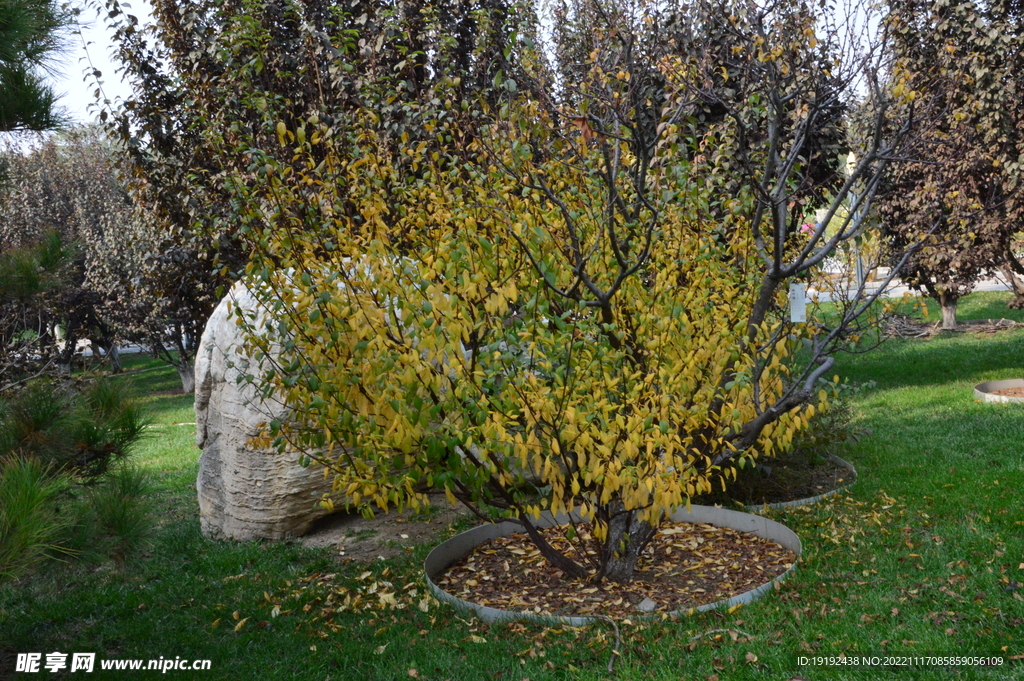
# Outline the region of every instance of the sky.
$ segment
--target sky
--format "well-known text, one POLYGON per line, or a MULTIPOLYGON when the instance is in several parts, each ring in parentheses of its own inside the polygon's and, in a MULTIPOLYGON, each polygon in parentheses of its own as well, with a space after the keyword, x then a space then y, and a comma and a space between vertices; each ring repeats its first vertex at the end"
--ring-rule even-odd
MULTIPOLYGON (((102 17, 97 17, 95 10, 84 10, 79 18, 81 34, 73 33, 68 38, 68 50, 61 63, 55 66, 56 73, 52 78, 57 94, 62 95, 57 102, 74 121, 83 123, 95 120, 98 112, 94 105, 96 101, 93 93, 96 89, 94 79, 85 77, 87 72, 97 68, 102 74, 103 94, 113 102, 130 94, 131 90, 121 79, 110 56, 114 48, 112 34, 102 17)), ((139 0, 133 0, 131 8, 142 23, 148 22, 150 14, 149 5, 139 0)))

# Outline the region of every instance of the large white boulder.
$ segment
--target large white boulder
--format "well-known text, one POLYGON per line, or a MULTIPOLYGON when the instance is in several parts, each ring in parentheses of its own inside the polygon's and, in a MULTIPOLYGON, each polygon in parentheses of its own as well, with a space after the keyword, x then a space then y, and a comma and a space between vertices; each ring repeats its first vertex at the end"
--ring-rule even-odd
POLYGON ((331 480, 324 477, 324 469, 318 465, 300 466, 298 453, 254 449, 246 443, 258 433, 262 423, 287 417, 287 410, 279 404, 262 401, 252 385, 238 380, 248 367, 248 360, 240 351, 243 339, 232 310, 237 306, 250 311, 256 310, 257 302, 242 281, 234 285, 215 310, 207 324, 198 349, 196 363, 195 407, 197 427, 197 444, 202 448, 197 485, 202 532, 210 538, 243 540, 281 539, 304 534, 315 520, 327 514, 317 503, 331 487, 331 480))

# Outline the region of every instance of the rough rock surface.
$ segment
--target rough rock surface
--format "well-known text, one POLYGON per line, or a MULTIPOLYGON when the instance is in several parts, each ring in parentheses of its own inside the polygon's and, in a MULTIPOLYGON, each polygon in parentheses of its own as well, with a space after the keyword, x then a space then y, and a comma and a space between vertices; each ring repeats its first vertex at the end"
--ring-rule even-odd
POLYGON ((250 311, 256 308, 256 300, 239 281, 218 305, 207 324, 197 352, 195 402, 198 445, 202 448, 197 485, 202 532, 210 538, 245 540, 288 538, 304 534, 315 520, 328 513, 315 503, 330 489, 330 480, 324 480, 322 468, 314 465, 302 468, 297 454, 272 450, 255 450, 246 444, 258 431, 260 425, 268 420, 285 417, 287 411, 280 405, 263 403, 251 386, 235 381, 248 364, 239 351, 242 337, 230 311, 237 304, 250 311))

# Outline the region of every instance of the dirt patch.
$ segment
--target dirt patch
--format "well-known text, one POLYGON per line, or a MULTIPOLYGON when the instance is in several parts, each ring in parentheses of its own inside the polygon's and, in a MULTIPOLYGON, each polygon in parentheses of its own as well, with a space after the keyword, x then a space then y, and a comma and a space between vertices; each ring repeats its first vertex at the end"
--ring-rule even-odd
POLYGON ((805 452, 788 452, 765 460, 758 466, 739 470, 735 481, 727 485, 727 492, 718 491, 693 497, 691 503, 702 505, 716 505, 731 507, 739 504, 756 507, 764 504, 781 503, 815 497, 852 483, 856 478, 849 469, 822 455, 813 457, 805 452))
POLYGON ((387 513, 379 512, 371 519, 356 513, 339 513, 321 519, 300 541, 304 547, 315 548, 336 547, 338 559, 365 562, 394 557, 413 550, 414 546, 432 541, 436 543, 443 539, 444 530, 467 512, 463 509, 451 506, 442 494, 431 494, 431 507, 416 513, 408 509, 400 513, 393 510, 387 513))
MULTIPOLYGON (((474 603, 505 610, 553 615, 603 615, 619 618, 637 615, 640 604, 645 603, 644 612, 662 613, 688 609, 730 598, 769 582, 792 566, 797 556, 778 544, 750 534, 706 524, 672 523, 661 528, 638 562, 633 581, 627 584, 565 580, 563 572, 549 566, 524 532, 487 541, 446 571, 437 583, 446 592, 474 603)), ((583 563, 583 551, 593 556, 595 547, 587 524, 579 524, 572 542, 568 539, 566 527, 549 528, 542 531, 548 541, 565 554, 583 563)))
POLYGON ((1018 328, 1023 325, 1010 319, 990 319, 958 321, 956 330, 950 331, 942 329, 941 321, 926 323, 919 319, 908 315, 900 314, 892 317, 884 323, 883 334, 887 337, 895 337, 907 339, 914 338, 928 338, 939 335, 953 333, 993 334, 1002 331, 1018 328))
POLYGON ((1024 388, 1008 388, 1004 389, 992 391, 988 394, 1011 397, 1024 398, 1024 388))

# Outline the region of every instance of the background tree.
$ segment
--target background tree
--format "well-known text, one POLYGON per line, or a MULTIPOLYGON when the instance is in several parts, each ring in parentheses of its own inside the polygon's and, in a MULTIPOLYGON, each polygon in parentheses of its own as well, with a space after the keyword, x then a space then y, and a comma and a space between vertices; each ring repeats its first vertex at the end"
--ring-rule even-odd
POLYGON ((394 145, 405 135, 416 141, 433 139, 423 127, 423 110, 438 106, 436 84, 446 83, 450 116, 469 119, 476 115, 465 99, 494 89, 493 80, 498 73, 514 79, 518 36, 529 42, 530 27, 517 24, 512 6, 502 0, 468 3, 405 2, 385 5, 357 0, 341 5, 318 2, 297 3, 280 0, 260 3, 159 0, 153 4, 154 23, 143 28, 116 0, 103 2, 116 27, 120 58, 135 95, 118 110, 102 114, 130 154, 139 203, 162 221, 161 231, 178 239, 193 239, 198 232, 208 240, 193 250, 209 253, 235 273, 245 265, 237 239, 240 227, 218 181, 227 160, 216 156, 217 148, 194 125, 211 113, 225 124, 224 136, 253 135, 264 149, 274 150, 277 132, 263 130, 268 107, 285 115, 283 122, 290 127, 315 112, 325 124, 344 129, 352 112, 365 107, 379 116, 378 127, 394 145), (220 49, 220 34, 226 30, 258 33, 261 48, 235 44, 233 53, 220 49), (252 92, 239 92, 230 75, 241 67, 253 68, 252 92), (340 39, 357 34, 355 42, 340 39))
POLYGON ((34 298, 36 324, 45 330, 36 339, 36 355, 45 344, 57 363, 67 370, 80 340, 87 340, 106 354, 116 372, 120 368, 117 342, 139 343, 178 369, 185 392, 194 390, 194 352, 215 299, 216 279, 210 275, 211 264, 194 251, 155 229, 147 213, 133 203, 115 166, 121 151, 97 128, 78 128, 59 135, 30 150, 9 153, 11 186, 0 199, 0 246, 6 250, 29 248, 43 240, 56 237, 66 252, 58 283, 50 287, 46 296, 34 298), (61 332, 60 344, 51 332, 58 326, 61 332))
POLYGON ((54 129, 66 121, 55 105, 57 96, 51 85, 47 84, 44 75, 59 56, 63 45, 63 35, 74 15, 55 0, 4 0, 0 9, 0 131, 34 130, 41 131, 54 129))
POLYGON ((515 15, 502 0, 473 3, 405 2, 396 6, 357 1, 346 4, 274 2, 263 3, 158 1, 152 4, 155 23, 144 28, 114 0, 102 4, 116 26, 120 58, 135 93, 118 111, 100 114, 127 149, 131 194, 143 211, 152 237, 145 280, 124 283, 130 290, 156 291, 161 304, 172 300, 175 312, 164 312, 169 327, 182 329, 165 342, 150 341, 152 348, 176 348, 177 366, 187 387, 197 339, 223 288, 244 269, 247 253, 240 236, 251 227, 238 221, 232 195, 222 189, 222 176, 234 161, 219 155, 224 141, 251 135, 260 147, 280 154, 274 128, 263 126, 270 109, 290 126, 316 111, 324 123, 344 131, 352 112, 365 106, 379 115, 378 127, 394 145, 404 138, 433 143, 433 135, 423 127, 423 109, 437 106, 435 83, 446 82, 450 116, 470 120, 476 115, 467 98, 492 88, 496 73, 514 74, 515 15), (223 31, 250 31, 260 36, 259 51, 253 45, 235 44, 233 52, 220 49, 223 31), (242 92, 228 75, 242 66, 253 69, 252 89, 242 92), (211 115, 224 126, 220 138, 211 140, 195 124, 211 115), (339 36, 360 35, 355 42, 338 41, 339 36), (453 70, 461 74, 454 80, 442 77, 453 70))
POLYGON ((1012 251, 1012 239, 1024 215, 1021 191, 1024 121, 1018 104, 1024 92, 1024 38, 1019 17, 1004 3, 978 4, 968 0, 919 1, 895 4, 891 20, 899 62, 898 73, 906 76, 919 123, 909 151, 911 162, 892 166, 880 205, 888 237, 897 253, 925 237, 925 245, 910 258, 901 275, 907 283, 925 292, 941 304, 944 329, 955 329, 957 300, 970 291, 980 277, 1006 266, 1024 273, 1012 251))
POLYGON ((120 290, 101 286, 96 275, 105 268, 123 269, 127 264, 117 261, 116 253, 104 245, 104 233, 123 234, 132 217, 133 208, 112 167, 111 149, 97 129, 79 128, 51 138, 28 150, 12 150, 7 154, 10 185, 0 198, 0 248, 5 251, 30 249, 33 245, 56 239, 65 254, 59 285, 51 287, 46 296, 37 298, 36 315, 45 329, 38 338, 40 343, 56 344, 48 348, 37 347, 37 351, 53 352, 57 363, 67 371, 79 340, 89 340, 109 354, 115 370, 119 370, 114 341, 114 332, 102 308, 115 308, 124 297, 120 290), (60 333, 60 346, 52 333, 56 328, 60 333))
POLYGON ((213 272, 208 252, 157 229, 147 211, 134 207, 130 221, 125 223, 123 231, 95 234, 89 245, 108 254, 90 273, 90 282, 102 290, 117 295, 108 297, 100 311, 101 318, 115 331, 119 338, 142 345, 156 357, 175 367, 185 393, 193 393, 195 387, 194 364, 199 342, 209 316, 219 299, 218 288, 223 278, 213 272))
MULTIPOLYGON (((0 15, 0 132, 27 130, 49 130, 57 127, 64 121, 55 106, 56 95, 40 73, 51 66, 62 45, 62 32, 70 16, 52 0, 11 0, 4 3, 0 15)), ((39 357, 44 368, 50 365, 46 356, 36 353, 41 338, 45 338, 49 331, 37 308, 42 295, 53 290, 62 277, 64 267, 69 255, 56 240, 49 239, 45 242, 19 248, 0 250, 3 271, 0 280, 0 304, 3 314, 0 330, 0 390, 14 381, 24 380, 25 374, 37 373, 40 365, 32 358, 39 357)), ((6 186, 8 179, 8 160, 0 155, 0 184, 6 186)))
POLYGON ((51 233, 38 242, 16 248, 7 248, 0 252, 0 351, 0 393, 47 373, 56 371, 59 349, 55 341, 50 301, 60 296, 66 284, 68 270, 74 254, 61 242, 59 234, 51 233))

